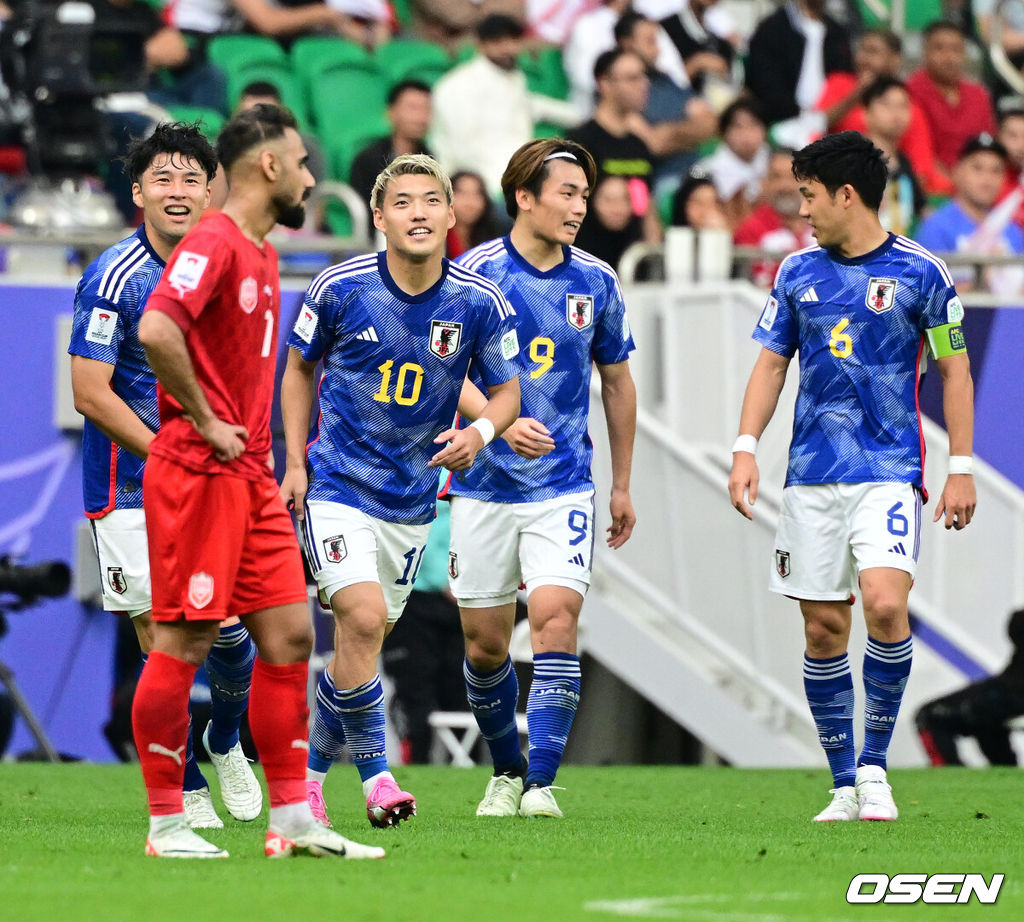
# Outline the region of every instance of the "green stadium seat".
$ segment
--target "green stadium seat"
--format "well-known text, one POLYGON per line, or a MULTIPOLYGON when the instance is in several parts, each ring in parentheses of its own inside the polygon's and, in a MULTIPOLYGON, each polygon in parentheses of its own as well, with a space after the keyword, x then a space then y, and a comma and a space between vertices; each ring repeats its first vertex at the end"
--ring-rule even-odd
POLYGON ((366 138, 369 126, 375 126, 383 121, 387 88, 379 74, 363 71, 353 70, 349 71, 334 71, 323 74, 318 81, 317 91, 311 95, 312 115, 317 134, 327 147, 334 149, 345 144, 354 138, 366 138))
MULTIPOLYGON (((904 4, 905 12, 904 32, 916 32, 921 30, 930 23, 944 18, 942 0, 913 0, 904 4)), ((865 1, 861 0, 858 4, 865 27, 872 27, 880 25, 890 26, 889 21, 882 22, 874 13, 865 1)), ((891 7, 891 0, 885 3, 887 8, 891 7)))
POLYGON ((453 61, 444 48, 431 42, 408 39, 396 39, 378 46, 374 55, 378 68, 391 85, 405 79, 417 79, 431 85, 452 67, 453 61))
POLYGON ((212 143, 221 129, 225 120, 224 116, 216 110, 200 106, 182 105, 170 105, 165 107, 175 120, 191 123, 199 123, 202 131, 212 143))
POLYGON ((308 121, 304 94, 298 80, 285 58, 284 62, 265 62, 242 66, 228 71, 228 94, 229 106, 232 110, 237 105, 243 89, 252 82, 265 81, 274 85, 280 94, 283 104, 293 112, 302 126, 306 125, 308 121))
POLYGON ((252 35, 223 35, 212 38, 207 48, 207 56, 210 61, 229 74, 241 67, 264 63, 274 63, 287 64, 287 56, 279 43, 270 38, 252 35))
POLYGON ((317 91, 317 82, 323 74, 336 70, 362 70, 371 72, 376 70, 376 64, 370 53, 361 45, 341 38, 322 36, 310 36, 297 39, 292 47, 290 56, 294 72, 298 75, 310 99, 317 91))
POLYGON ((561 48, 542 48, 532 52, 523 52, 519 58, 519 64, 526 75, 528 88, 533 92, 558 99, 567 99, 569 94, 569 83, 564 71, 561 48))
POLYGON ((390 134, 390 125, 382 119, 371 126, 361 126, 360 130, 344 138, 334 138, 329 147, 328 154, 329 164, 333 177, 340 181, 347 182, 349 178, 351 166, 356 156, 368 145, 379 138, 390 134))

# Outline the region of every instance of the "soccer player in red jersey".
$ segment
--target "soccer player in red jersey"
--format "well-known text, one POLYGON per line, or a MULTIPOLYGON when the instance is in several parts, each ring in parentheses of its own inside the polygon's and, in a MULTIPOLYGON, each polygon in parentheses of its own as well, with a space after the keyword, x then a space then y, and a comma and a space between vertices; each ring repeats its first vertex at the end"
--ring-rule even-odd
POLYGON ((271 857, 300 853, 357 858, 383 857, 383 850, 356 844, 315 822, 306 801, 304 776, 307 741, 307 662, 312 643, 304 577, 297 541, 268 463, 271 449, 270 420, 280 305, 277 254, 265 237, 276 223, 299 228, 313 183, 294 116, 283 108, 263 105, 233 117, 218 137, 217 154, 231 187, 222 211, 200 223, 179 244, 139 323, 139 336, 157 380, 161 429, 151 444, 144 485, 153 596, 153 650, 140 677, 133 708, 133 726, 151 813, 146 854, 163 857, 220 858, 228 853, 194 833, 185 822, 181 791, 189 690, 197 667, 206 656, 225 617, 240 615, 258 647, 250 699, 250 725, 266 776, 271 808, 265 851, 271 857))

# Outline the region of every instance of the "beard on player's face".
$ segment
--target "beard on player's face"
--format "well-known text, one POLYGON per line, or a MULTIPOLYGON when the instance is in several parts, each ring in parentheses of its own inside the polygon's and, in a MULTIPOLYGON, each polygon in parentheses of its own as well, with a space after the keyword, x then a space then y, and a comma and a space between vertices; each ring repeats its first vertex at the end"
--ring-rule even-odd
POLYGON ((277 223, 289 229, 301 229, 305 222, 305 204, 304 199, 297 202, 291 201, 289 196, 282 195, 273 197, 272 202, 275 209, 277 223))

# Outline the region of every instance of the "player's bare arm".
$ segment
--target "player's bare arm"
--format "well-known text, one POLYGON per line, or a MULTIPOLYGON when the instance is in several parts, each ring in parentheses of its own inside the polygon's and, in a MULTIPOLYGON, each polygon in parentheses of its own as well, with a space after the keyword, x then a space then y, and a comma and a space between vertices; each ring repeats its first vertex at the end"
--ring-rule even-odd
POLYGON ((156 435, 110 387, 115 365, 78 355, 71 355, 71 376, 75 408, 116 444, 142 458, 148 457, 149 444, 156 435))
MULTIPOLYGON (((791 360, 766 348, 762 348, 749 378, 741 411, 740 434, 760 438, 775 412, 779 397, 784 386, 789 365, 791 360)), ((733 461, 729 481, 729 493, 732 506, 748 519, 753 519, 753 514, 749 506, 755 505, 759 483, 759 474, 755 456, 752 451, 733 451, 733 461)))
MULTIPOLYGON (((538 420, 528 417, 519 417, 500 435, 517 454, 525 458, 539 458, 549 453, 555 446, 555 442, 546 426, 538 420)), ((459 404, 459 414, 471 420, 476 420, 482 414, 487 402, 486 396, 468 378, 464 381, 459 404)))
POLYGON ((601 382, 601 393, 608 431, 611 456, 612 482, 610 504, 611 524, 607 530, 607 544, 614 549, 621 547, 629 538, 637 521, 630 495, 630 483, 633 447, 635 438, 637 405, 635 385, 627 361, 597 366, 601 382))
MULTIPOLYGON (((951 457, 968 457, 972 456, 973 432, 973 383, 967 353, 958 354, 937 359, 936 363, 942 380, 944 416, 949 439, 949 452, 951 457)), ((937 522, 944 516, 944 528, 960 530, 970 524, 976 507, 976 490, 973 476, 968 473, 950 473, 938 501, 933 521, 937 522)))
POLYGON ((150 365, 159 382, 180 404, 191 418, 198 433, 214 449, 215 457, 222 462, 232 461, 244 453, 248 434, 244 426, 229 423, 215 416, 196 377, 183 332, 171 317, 158 310, 147 310, 140 320, 138 333, 139 339, 144 348, 150 365))
POLYGON ((293 508, 296 516, 301 522, 304 518, 304 500, 308 487, 308 477, 306 469, 306 444, 315 393, 315 375, 316 363, 305 360, 296 348, 290 348, 281 386, 281 407, 286 446, 286 468, 281 484, 280 493, 287 507, 293 508))
MULTIPOLYGON (((434 441, 438 444, 448 443, 446 447, 434 455, 428 464, 432 467, 444 467, 454 472, 470 468, 476 456, 485 443, 481 432, 475 425, 462 429, 448 429, 438 435, 434 441)), ((520 408, 520 395, 519 380, 517 376, 508 381, 488 388, 489 398, 477 419, 490 421, 496 435, 504 432, 518 416, 520 408)))

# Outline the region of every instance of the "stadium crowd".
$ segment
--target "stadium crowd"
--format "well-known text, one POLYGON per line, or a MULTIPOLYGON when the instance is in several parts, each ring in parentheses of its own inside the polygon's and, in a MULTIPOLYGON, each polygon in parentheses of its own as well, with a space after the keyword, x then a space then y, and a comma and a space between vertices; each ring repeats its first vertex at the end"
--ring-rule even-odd
MULTIPOLYGON (((275 98, 296 112, 316 179, 348 182, 365 201, 377 170, 399 153, 432 153, 467 191, 459 200, 489 231, 503 227, 487 203, 499 201, 501 173, 512 152, 530 138, 561 134, 586 145, 598 162, 598 187, 579 241, 593 253, 615 264, 631 242, 659 242, 668 224, 727 227, 737 244, 783 253, 807 242, 794 185, 785 178, 783 155, 829 132, 853 129, 866 133, 889 158, 891 178, 881 212, 885 228, 915 237, 920 227, 930 245, 982 254, 1018 252, 1021 212, 982 223, 993 203, 1015 193, 1024 159, 1024 101, 1012 96, 990 65, 981 42, 992 34, 993 3, 916 3, 901 35, 876 21, 857 0, 795 0, 749 4, 717 0, 339 0, 309 3, 298 0, 90 0, 98 22, 128 24, 143 37, 147 82, 144 104, 100 104, 117 151, 163 116, 200 121, 211 138, 232 111, 275 98), (956 204, 956 231, 940 241, 925 229, 933 212, 949 218, 948 203, 956 204), (976 163, 999 164, 1003 177, 995 196, 978 186, 976 163)), ((0 162, 10 192, 26 165, 15 107, 7 106, 0 162)), ((129 225, 139 217, 120 167, 106 158, 96 166, 129 225)), ((352 232, 352 219, 344 207, 326 210, 323 229, 345 236, 352 232)), ((1019 32, 1010 21, 1001 34, 1011 59, 1019 64, 1019 32)), ((451 235, 453 257, 480 236, 466 225, 451 235)), ((771 261, 758 260, 743 268, 759 284, 770 283, 771 261)), ((11 22, 24 3, 0 4, 0 20, 11 22)))

